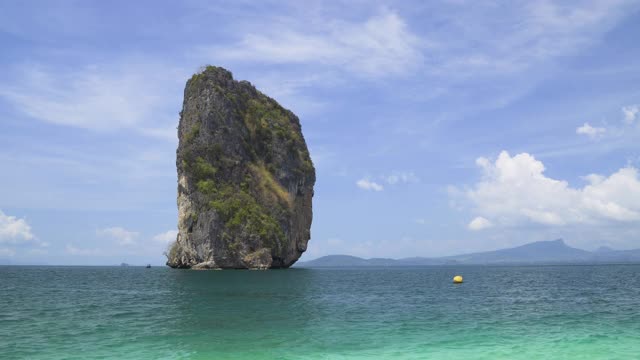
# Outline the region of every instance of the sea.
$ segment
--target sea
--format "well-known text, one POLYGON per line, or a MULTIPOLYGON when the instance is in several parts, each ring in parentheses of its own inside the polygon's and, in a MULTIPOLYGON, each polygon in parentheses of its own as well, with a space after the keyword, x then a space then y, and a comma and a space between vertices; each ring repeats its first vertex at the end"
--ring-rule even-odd
POLYGON ((599 265, 595 266, 454 266, 391 268, 341 268, 258 271, 207 271, 177 270, 161 267, 48 267, 0 266, 0 359, 430 359, 640 359, 640 265, 599 265), (453 275, 463 275, 464 284, 452 284, 453 275))

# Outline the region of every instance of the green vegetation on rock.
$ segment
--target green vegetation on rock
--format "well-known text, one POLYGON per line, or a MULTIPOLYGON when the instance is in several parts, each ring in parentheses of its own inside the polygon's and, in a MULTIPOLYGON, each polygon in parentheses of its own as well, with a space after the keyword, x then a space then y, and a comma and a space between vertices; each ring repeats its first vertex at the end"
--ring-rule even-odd
POLYGON ((247 173, 242 183, 238 184, 231 183, 216 175, 219 170, 201 157, 196 157, 195 161, 187 165, 196 181, 197 191, 206 198, 207 209, 214 209, 224 222, 226 227, 225 236, 232 239, 234 233, 239 232, 257 236, 264 240, 268 245, 279 247, 286 239, 279 223, 270 213, 278 209, 282 211, 290 206, 288 192, 274 179, 272 174, 263 166, 249 165, 247 173), (264 199, 262 204, 257 199, 264 199), (253 190, 254 194, 249 193, 253 190))
POLYGON ((200 123, 196 123, 190 130, 185 137, 185 141, 190 143, 191 142, 199 135, 200 129, 200 123))
POLYGON ((194 175, 197 180, 205 179, 214 177, 218 169, 214 167, 202 157, 197 157, 194 165, 193 172, 194 175))

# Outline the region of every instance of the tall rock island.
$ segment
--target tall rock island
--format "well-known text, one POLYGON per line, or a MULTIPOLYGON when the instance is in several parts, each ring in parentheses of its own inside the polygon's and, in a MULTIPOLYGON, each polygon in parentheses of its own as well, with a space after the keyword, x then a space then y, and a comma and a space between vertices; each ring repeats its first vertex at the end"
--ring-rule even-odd
POLYGON ((187 81, 178 130, 179 142, 176 161, 178 177, 178 233, 176 242, 169 248, 167 266, 177 268, 212 269, 237 268, 262 269, 290 267, 307 248, 312 220, 312 202, 315 171, 296 115, 256 89, 248 81, 235 81, 230 72, 220 67, 208 66, 187 81))

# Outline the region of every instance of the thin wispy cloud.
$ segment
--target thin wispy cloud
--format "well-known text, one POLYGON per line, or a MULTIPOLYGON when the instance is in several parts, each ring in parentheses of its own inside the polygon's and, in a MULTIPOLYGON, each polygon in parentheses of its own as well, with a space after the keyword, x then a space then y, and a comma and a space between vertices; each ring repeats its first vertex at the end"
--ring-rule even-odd
POLYGON ((81 256, 92 256, 103 255, 103 251, 101 249, 95 248, 84 248, 78 247, 72 244, 67 244, 65 247, 65 252, 70 255, 81 256))
MULTIPOLYGON (((633 5, 633 1, 611 1, 591 0, 567 5, 545 0, 525 4, 471 3, 458 4, 446 1, 421 6, 439 26, 421 33, 411 27, 406 15, 409 8, 416 8, 415 4, 408 5, 406 9, 399 5, 396 9, 383 8, 362 22, 337 20, 334 13, 296 11, 296 18, 282 23, 281 17, 264 16, 259 25, 253 23, 236 43, 202 48, 216 58, 245 62, 283 64, 319 65, 341 69, 360 76, 379 77, 394 76, 416 71, 457 77, 493 73, 511 73, 524 70, 540 62, 570 54, 592 43, 633 5), (505 16, 496 18, 497 11, 505 16)), ((346 12, 351 7, 345 3, 346 12)))
POLYGON ((394 186, 406 184, 410 184, 419 182, 419 178, 412 172, 407 172, 395 171, 388 175, 382 175, 375 178, 377 180, 373 180, 369 177, 365 177, 358 180, 356 184, 360 189, 379 192, 384 190, 384 185, 386 182, 387 185, 394 186))
POLYGON ((459 12, 446 12, 449 22, 440 33, 436 33, 436 41, 444 45, 443 51, 448 54, 449 62, 442 62, 442 70, 462 70, 462 75, 469 76, 479 70, 494 73, 510 73, 523 71, 539 63, 572 53, 592 43, 621 17, 633 2, 629 1, 608 1, 594 0, 568 4, 563 4, 551 1, 538 1, 521 4, 516 3, 502 4, 493 2, 465 3, 459 12), (453 40, 447 44, 441 40, 447 33, 452 34, 465 34, 464 40, 453 40), (462 46, 458 41, 466 42, 475 46, 462 46), (505 16, 499 18, 495 16, 498 11, 505 16))
POLYGON ((391 185, 406 184, 416 183, 420 181, 417 175, 413 172, 395 171, 391 175, 383 176, 384 181, 391 185))
POLYGON ((108 227, 110 228, 98 229, 96 232, 97 235, 113 239, 120 245, 132 245, 136 244, 136 240, 140 234, 137 232, 128 230, 121 227, 108 227))
POLYGON ((165 232, 154 235, 152 239, 153 241, 165 244, 168 244, 176 240, 178 232, 177 230, 170 230, 165 232))
POLYGON ((594 139, 602 135, 606 132, 606 128, 602 127, 594 127, 592 126, 588 123, 584 123, 584 124, 576 129, 576 133, 581 135, 585 135, 589 137, 590 138, 594 139))
POLYGON ((422 48, 423 44, 418 36, 412 32, 403 18, 394 11, 386 10, 362 22, 328 21, 321 27, 306 27, 302 23, 299 29, 277 25, 259 32, 245 34, 237 44, 230 46, 209 48, 202 51, 209 51, 215 56, 226 60, 282 64, 297 64, 325 66, 343 70, 363 77, 383 77, 405 74, 419 67, 423 59, 422 48))
POLYGON ((160 66, 149 64, 139 65, 133 64, 111 64, 107 66, 89 65, 76 68, 55 68, 39 65, 17 66, 10 81, 0 86, 0 96, 12 105, 15 111, 29 118, 58 125, 81 128, 101 132, 111 132, 121 130, 132 130, 142 135, 176 141, 175 119, 168 116, 168 108, 178 109, 180 103, 174 100, 186 75, 178 75, 179 71, 168 66, 160 66))
MULTIPOLYGON (((141 146, 125 140, 114 139, 110 144, 95 144, 90 148, 85 147, 82 139, 68 139, 65 144, 53 145, 49 142, 33 143, 21 151, 0 152, 0 158, 4 171, 15 175, 10 178, 6 178, 4 187, 0 187, 0 196, 4 206, 23 207, 46 209, 121 209, 137 207, 147 201, 162 200, 162 196, 151 195, 174 187, 164 185, 163 182, 173 182, 175 178, 175 147, 164 141, 158 141, 166 146, 154 145, 141 146), (47 182, 39 181, 43 169, 47 169, 47 182)), ((14 139, 19 143, 23 139, 14 139)))

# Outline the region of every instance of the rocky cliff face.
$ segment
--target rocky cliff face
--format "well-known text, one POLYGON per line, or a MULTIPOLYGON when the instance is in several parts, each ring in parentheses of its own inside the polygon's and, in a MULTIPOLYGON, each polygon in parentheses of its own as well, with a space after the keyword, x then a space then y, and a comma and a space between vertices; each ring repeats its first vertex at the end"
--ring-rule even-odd
POLYGON ((303 136, 298 118, 275 101, 258 91, 247 81, 234 81, 231 73, 219 67, 208 66, 189 80, 186 85, 178 130, 179 144, 177 151, 179 231, 176 241, 169 250, 167 265, 176 268, 247 268, 258 269, 290 267, 307 248, 312 218, 312 202, 315 171, 303 136))

